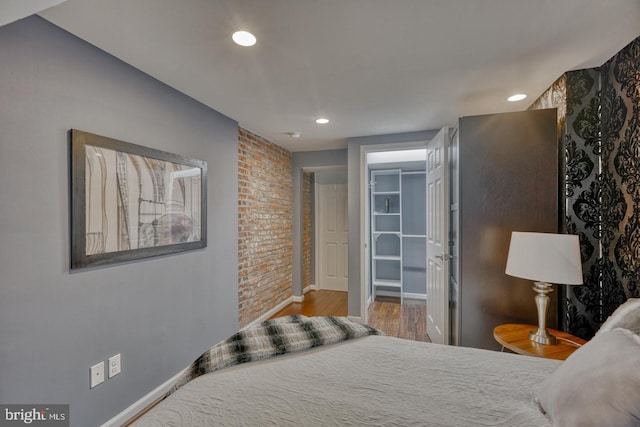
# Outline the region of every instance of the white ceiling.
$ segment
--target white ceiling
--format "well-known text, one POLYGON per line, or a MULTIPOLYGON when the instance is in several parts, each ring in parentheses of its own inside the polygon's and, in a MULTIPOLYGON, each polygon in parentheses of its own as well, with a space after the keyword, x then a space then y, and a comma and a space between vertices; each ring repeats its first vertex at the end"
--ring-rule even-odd
POLYGON ((60 3, 61 3, 65 0, 0 0, 0 27, 14 21, 24 18, 60 3))
POLYGON ((292 151, 344 148, 349 137, 434 129, 454 123, 461 116, 525 109, 564 71, 600 65, 640 34, 640 0, 180 0, 68 0, 41 13, 44 18, 186 94, 238 121, 240 125, 292 151), (229 36, 240 28, 255 33, 259 42, 249 49, 234 45, 229 36), (507 103, 505 97, 516 92, 528 92, 529 98, 518 103, 507 103), (326 116, 332 121, 324 127, 313 123, 318 116, 326 116), (290 138, 285 132, 302 132, 299 139, 290 138))

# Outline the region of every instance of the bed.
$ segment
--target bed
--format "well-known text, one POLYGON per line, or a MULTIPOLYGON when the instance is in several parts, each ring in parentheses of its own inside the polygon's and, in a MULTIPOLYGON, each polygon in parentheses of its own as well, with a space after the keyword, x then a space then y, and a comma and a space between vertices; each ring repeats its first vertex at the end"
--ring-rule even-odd
POLYGON ((609 326, 609 331, 598 335, 564 362, 499 352, 418 342, 384 336, 374 329, 341 318, 290 316, 261 323, 214 346, 197 359, 169 396, 133 424, 137 427, 164 426, 341 426, 349 425, 384 426, 617 426, 640 425, 640 339, 633 331, 609 326))

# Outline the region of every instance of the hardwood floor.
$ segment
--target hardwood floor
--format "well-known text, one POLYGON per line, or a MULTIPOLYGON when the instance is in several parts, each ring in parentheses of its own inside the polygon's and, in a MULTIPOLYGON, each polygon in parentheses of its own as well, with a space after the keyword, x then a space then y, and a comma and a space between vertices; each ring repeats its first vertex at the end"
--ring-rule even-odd
POLYGON ((404 304, 401 305, 399 298, 383 297, 378 296, 369 308, 369 318, 368 324, 382 331, 387 335, 411 340, 431 342, 426 333, 426 301, 422 300, 404 299, 404 304))
POLYGON ((301 303, 292 303, 271 317, 273 318, 296 314, 300 314, 306 316, 334 316, 345 317, 348 313, 348 292, 321 290, 319 291, 310 291, 304 295, 304 301, 301 303))
MULTIPOLYGON (((417 341, 430 341, 426 333, 426 302, 422 300, 415 300, 405 299, 404 304, 400 304, 399 298, 379 297, 369 306, 369 325, 378 329, 387 335, 417 341)), ((321 290, 308 292, 302 303, 292 303, 271 317, 274 318, 294 314, 299 314, 307 316, 347 316, 347 292, 321 290)))

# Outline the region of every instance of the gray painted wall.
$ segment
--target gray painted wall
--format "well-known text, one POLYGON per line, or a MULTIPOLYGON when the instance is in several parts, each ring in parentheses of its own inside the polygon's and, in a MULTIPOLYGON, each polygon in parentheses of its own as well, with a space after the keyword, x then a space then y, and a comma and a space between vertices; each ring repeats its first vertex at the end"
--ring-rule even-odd
POLYGON ((361 215, 360 208, 360 192, 363 188, 360 179, 361 173, 360 168, 361 146, 401 143, 430 140, 437 134, 437 130, 426 131, 352 138, 348 139, 348 205, 349 227, 349 246, 348 265, 349 277, 348 300, 348 315, 353 316, 361 316, 361 255, 364 248, 364 239, 361 235, 360 219, 361 215))
POLYGON ((0 403, 69 403, 71 426, 101 425, 188 365, 209 346, 237 330, 237 128, 236 122, 168 87, 36 16, 0 28, 0 266, 0 403), (69 273, 68 131, 71 127, 150 147, 201 159, 208 162, 208 248, 198 251, 78 272, 69 273), (118 353, 122 354, 122 374, 93 389, 89 390, 89 366, 118 353))
POLYGON ((302 206, 303 194, 302 181, 303 169, 310 169, 335 166, 347 166, 347 150, 326 150, 322 151, 294 152, 292 158, 293 190, 293 261, 293 296, 301 296, 303 291, 302 286, 303 269, 302 258, 303 249, 302 228, 303 221, 302 214, 302 206))

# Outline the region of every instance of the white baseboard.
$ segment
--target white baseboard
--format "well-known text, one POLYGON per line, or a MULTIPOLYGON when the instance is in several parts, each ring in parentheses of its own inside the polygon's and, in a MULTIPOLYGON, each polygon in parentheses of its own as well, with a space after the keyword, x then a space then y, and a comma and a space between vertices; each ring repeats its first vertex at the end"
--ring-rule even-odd
POLYGON ((186 372, 189 368, 189 366, 173 376, 124 410, 120 413, 102 425, 102 427, 119 427, 132 419, 166 394, 186 372))
POLYGON ((406 293, 406 292, 403 294, 404 298, 409 299, 422 300, 426 300, 427 298, 426 294, 412 293, 406 293))
POLYGON ((357 322, 362 323, 362 317, 360 316, 347 316, 348 319, 357 322))
POLYGON ((255 325, 264 321, 268 319, 276 313, 284 308, 288 305, 293 302, 295 297, 291 296, 273 308, 262 315, 245 326, 240 329, 244 330, 251 326, 255 325))
POLYGON ((314 284, 311 284, 303 289, 303 294, 305 294, 309 292, 310 291, 316 291, 318 290, 318 286, 314 284))
MULTIPOLYGON (((426 294, 410 293, 404 292, 403 295, 404 298, 409 299, 422 300, 426 300, 426 294)), ((383 296, 395 297, 399 297, 399 293, 398 292, 388 291, 378 291, 377 290, 376 295, 383 296)))
POLYGON ((311 284, 303 289, 303 295, 299 296, 293 296, 293 302, 300 303, 304 302, 304 295, 307 293, 311 291, 316 291, 319 289, 318 288, 315 284, 311 284))

